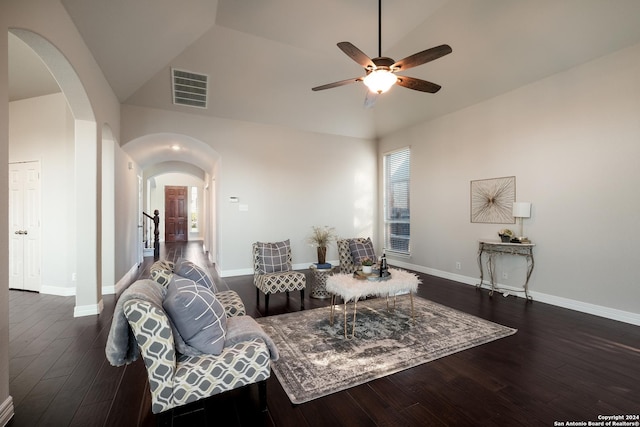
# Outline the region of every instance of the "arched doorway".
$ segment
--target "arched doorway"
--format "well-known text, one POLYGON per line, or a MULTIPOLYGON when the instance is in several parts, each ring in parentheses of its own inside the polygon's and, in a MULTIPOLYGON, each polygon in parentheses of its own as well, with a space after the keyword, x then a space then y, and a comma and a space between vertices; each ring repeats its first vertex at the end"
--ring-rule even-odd
POLYGON ((186 135, 170 133, 158 133, 141 136, 126 143, 121 147, 144 170, 144 188, 145 193, 144 202, 145 208, 152 212, 157 206, 150 206, 149 189, 155 176, 175 172, 196 177, 202 181, 202 190, 199 196, 199 202, 202 207, 200 213, 199 232, 203 240, 203 245, 212 263, 217 264, 218 245, 217 234, 216 173, 220 159, 220 155, 206 143, 186 135))
MULTIPOLYGON (((22 41, 38 55, 56 80, 67 103, 73 117, 73 196, 74 202, 70 209, 73 219, 72 236, 67 236, 67 249, 70 253, 71 263, 69 279, 77 285, 71 294, 76 294, 76 305, 73 316, 81 316, 99 314, 102 309, 102 296, 100 288, 99 264, 98 259, 100 240, 98 210, 100 206, 97 197, 99 190, 99 183, 96 171, 98 155, 97 130, 95 116, 85 89, 74 69, 65 56, 56 47, 43 37, 29 30, 13 28, 8 31, 22 41), (90 195, 95 195, 93 200, 90 195)), ((48 247, 46 241, 42 247, 48 247)))

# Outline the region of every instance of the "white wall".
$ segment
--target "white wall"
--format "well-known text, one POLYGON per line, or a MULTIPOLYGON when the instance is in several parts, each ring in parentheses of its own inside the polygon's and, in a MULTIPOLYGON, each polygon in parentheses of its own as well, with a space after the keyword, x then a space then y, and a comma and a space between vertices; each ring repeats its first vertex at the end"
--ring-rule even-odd
MULTIPOLYGON (((0 271, 5 272, 0 278, 0 350, 0 388, 0 424, 6 424, 14 413, 12 399, 9 393, 9 321, 8 262, 9 257, 8 250, 9 244, 8 227, 0 227, 0 271)), ((8 135, 9 113, 8 102, 0 102, 0 200, 8 200, 8 135)), ((0 16, 0 100, 9 100, 7 87, 8 77, 7 59, 8 55, 8 33, 6 29, 6 24, 0 16)), ((0 224, 8 224, 8 203, 1 203, 0 208, 0 224)))
POLYGON ((216 218, 217 213, 216 192, 216 188, 217 184, 215 179, 210 174, 205 174, 204 184, 205 183, 204 193, 202 199, 204 215, 202 224, 204 228, 203 231, 204 240, 203 242, 204 248, 208 255, 210 262, 214 262, 217 258, 217 229, 215 225, 217 222, 216 218))
POLYGON ((138 263, 138 253, 141 243, 138 239, 138 176, 142 176, 142 172, 122 148, 116 145, 114 156, 115 198, 115 275, 116 281, 128 276, 129 272, 136 268, 138 263))
POLYGON ((63 95, 59 93, 50 95, 11 102, 9 106, 9 162, 41 161, 41 293, 61 295, 74 295, 76 283, 71 280, 75 268, 75 250, 74 151, 74 137, 73 118, 63 95))
MULTIPOLYGON (((380 142, 379 153, 407 145, 412 147, 411 229, 412 233, 412 258, 401 261, 415 268, 470 283, 477 283, 479 274, 476 258, 478 238, 497 237, 497 231, 507 225, 470 223, 470 180, 516 175, 516 200, 532 202, 532 218, 525 220, 525 232, 537 246, 534 250, 536 265, 529 285, 535 299, 633 322, 640 322, 640 293, 636 244, 640 237, 638 222, 640 169, 637 165, 640 151, 640 44, 466 109, 386 137, 380 142), (456 261, 462 262, 462 271, 455 271, 456 261)), ((498 278, 506 270, 510 280, 499 280, 507 285, 518 286, 524 279, 524 260, 507 258, 499 262, 498 278)))
POLYGON ((101 156, 102 185, 101 192, 101 236, 102 246, 101 250, 102 270, 102 294, 112 294, 116 292, 115 262, 116 247, 115 244, 115 153, 116 147, 119 147, 109 128, 106 125, 103 130, 103 136, 101 156))
MULTIPOLYGON (((126 151, 126 142, 145 135, 164 132, 171 132, 186 135, 209 144, 221 156, 215 178, 216 194, 217 265, 223 275, 250 274, 252 270, 251 244, 256 241, 275 241, 289 238, 291 242, 294 264, 305 267, 318 260, 314 249, 305 241, 313 225, 332 225, 341 236, 374 236, 377 167, 375 141, 312 133, 272 126, 165 111, 127 105, 123 105, 122 140, 126 151), (239 197, 239 203, 229 203, 231 196, 239 197)), ((337 260, 337 250, 334 245, 329 248, 328 260, 337 260)))

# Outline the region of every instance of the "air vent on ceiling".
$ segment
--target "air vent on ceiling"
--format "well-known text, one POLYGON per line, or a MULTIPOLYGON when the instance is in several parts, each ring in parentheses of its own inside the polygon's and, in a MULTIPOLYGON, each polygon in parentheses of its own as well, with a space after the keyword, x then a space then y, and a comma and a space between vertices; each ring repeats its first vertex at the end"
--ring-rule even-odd
POLYGON ((173 104, 183 105, 201 108, 207 108, 207 98, 208 76, 172 68, 173 104))

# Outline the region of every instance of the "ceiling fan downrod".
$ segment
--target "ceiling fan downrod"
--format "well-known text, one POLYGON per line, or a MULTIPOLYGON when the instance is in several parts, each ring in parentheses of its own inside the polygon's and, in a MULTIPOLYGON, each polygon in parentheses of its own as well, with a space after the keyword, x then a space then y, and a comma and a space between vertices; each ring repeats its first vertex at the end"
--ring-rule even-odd
POLYGON ((381 8, 382 0, 378 0, 378 6, 379 11, 378 18, 378 35, 379 33, 378 41, 378 57, 381 57, 381 45, 382 41, 381 32, 382 20, 381 15, 382 17, 381 8))

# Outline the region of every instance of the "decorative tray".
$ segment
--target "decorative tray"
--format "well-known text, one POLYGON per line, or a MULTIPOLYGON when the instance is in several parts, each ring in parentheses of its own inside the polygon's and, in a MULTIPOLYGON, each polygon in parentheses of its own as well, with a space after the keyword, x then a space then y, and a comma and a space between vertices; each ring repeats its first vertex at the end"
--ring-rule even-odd
POLYGON ((385 281, 391 278, 391 274, 389 272, 385 272, 381 278, 378 270, 373 270, 372 273, 367 274, 362 272, 361 269, 353 273, 354 278, 359 280, 380 281, 385 281))

